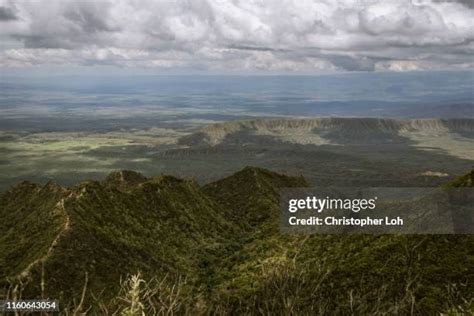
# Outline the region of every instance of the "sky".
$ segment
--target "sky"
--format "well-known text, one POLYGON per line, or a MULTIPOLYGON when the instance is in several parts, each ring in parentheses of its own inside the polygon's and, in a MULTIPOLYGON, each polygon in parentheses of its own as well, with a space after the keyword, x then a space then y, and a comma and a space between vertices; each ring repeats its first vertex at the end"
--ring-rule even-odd
POLYGON ((51 70, 82 73, 98 71, 141 72, 164 73, 168 72, 229 73, 269 73, 316 74, 346 72, 403 72, 427 70, 472 70, 474 66, 474 0, 322 0, 318 1, 304 0, 142 0, 86 1, 52 0, 44 1, 0 0, 0 73, 47 73, 51 70))

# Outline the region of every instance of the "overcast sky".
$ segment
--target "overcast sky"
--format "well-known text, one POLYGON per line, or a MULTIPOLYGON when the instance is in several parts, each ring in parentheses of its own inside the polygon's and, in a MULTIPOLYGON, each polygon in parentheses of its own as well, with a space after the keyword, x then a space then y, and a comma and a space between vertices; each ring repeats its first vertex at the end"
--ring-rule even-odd
POLYGON ((27 72, 33 69, 46 69, 51 66, 78 69, 107 67, 122 69, 145 69, 157 72, 176 69, 215 73, 250 72, 322 73, 356 71, 400 71, 474 68, 474 0, 292 0, 175 0, 53 1, 22 1, 0 0, 0 66, 3 70, 14 69, 27 72))

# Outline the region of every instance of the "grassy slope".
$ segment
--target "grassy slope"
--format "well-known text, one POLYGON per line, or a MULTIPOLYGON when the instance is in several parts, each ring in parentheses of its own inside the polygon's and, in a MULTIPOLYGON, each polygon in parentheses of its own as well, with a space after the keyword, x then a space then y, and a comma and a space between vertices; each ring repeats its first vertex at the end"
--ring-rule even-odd
MULTIPOLYGON (((69 221, 68 228, 44 263, 46 283, 46 293, 65 301, 77 296, 84 283, 86 270, 89 278, 88 290, 97 293, 105 288, 105 296, 115 294, 121 277, 128 273, 142 272, 147 277, 157 274, 162 275, 166 273, 181 274, 192 276, 197 274, 200 249, 206 246, 220 243, 224 237, 232 233, 232 228, 220 214, 218 207, 202 193, 195 183, 168 176, 163 176, 136 183, 118 185, 111 183, 110 177, 106 183, 92 182, 84 183, 72 189, 72 194, 64 200, 64 211, 69 221)), ((1 252, 5 267, 18 267, 45 256, 52 240, 50 236, 56 236, 62 225, 53 222, 48 225, 45 236, 40 236, 43 240, 30 240, 25 236, 14 236, 1 252), (18 251, 16 244, 23 239, 31 241, 24 246, 37 251, 28 258, 21 257, 16 261, 10 260, 10 249, 18 251)), ((29 230, 41 234, 44 224, 37 220, 54 209, 49 196, 43 197, 40 190, 35 201, 25 200, 25 207, 21 207, 14 194, 3 196, 4 206, 1 213, 11 213, 19 223, 11 228, 12 235, 25 229, 25 223, 31 223, 29 230), (21 212, 23 208, 25 213, 12 212, 11 205, 16 205, 21 212), (25 221, 33 216, 32 222, 25 221)), ((25 293, 38 294, 41 264, 33 266, 32 273, 33 280, 25 293)), ((10 277, 16 276, 15 271, 1 269, 10 277)))
MULTIPOLYGON (((66 301, 79 295, 87 270, 89 282, 88 291, 96 294, 105 289, 104 299, 116 293, 120 277, 141 270, 146 276, 163 275, 167 273, 188 275, 195 290, 205 294, 205 308, 214 309, 218 306, 236 313, 290 313, 313 314, 319 312, 357 313, 386 312, 406 314, 412 312, 432 314, 445 311, 455 306, 468 306, 474 292, 474 238, 467 236, 298 236, 280 234, 278 227, 278 188, 308 186, 304 179, 279 175, 260 168, 246 168, 232 176, 200 188, 193 182, 165 176, 148 179, 131 172, 111 174, 105 182, 87 182, 65 191, 52 183, 42 188, 29 183, 22 183, 0 197, 0 215, 9 221, 0 222, 0 229, 8 233, 0 237, 0 270, 5 276, 14 277, 37 259, 44 259, 47 295, 66 301), (57 244, 51 249, 51 244, 59 236, 57 244)), ((39 295, 41 264, 32 266, 31 282, 25 293, 39 295)), ((449 185, 472 187, 472 172, 449 185)))
MULTIPOLYGON (((474 289, 474 238, 470 236, 373 236, 366 235, 350 236, 315 235, 311 236, 292 236, 280 234, 274 220, 271 216, 259 225, 240 250, 229 259, 234 263, 221 284, 212 295, 220 301, 227 301, 236 311, 261 310, 271 313, 283 311, 288 312, 310 313, 330 311, 341 313, 369 313, 385 311, 393 313, 432 313, 441 312, 458 305, 467 306, 465 300, 471 300, 474 289)), ((267 188, 248 187, 243 184, 253 182, 270 183, 273 175, 260 172, 246 180, 232 177, 218 185, 219 189, 213 189, 219 182, 207 188, 217 200, 228 205, 238 205, 236 212, 242 204, 257 205, 257 209, 264 209, 268 212, 278 213, 277 192, 267 188), (260 206, 262 192, 267 192, 267 202, 260 206), (227 193, 232 188, 232 196, 227 193)), ((472 173, 452 184, 472 186, 472 173)))
POLYGON ((446 184, 445 187, 450 188, 472 187, 474 187, 474 169, 471 170, 471 171, 460 177, 459 177, 451 182, 446 184))
POLYGON ((12 276, 19 275, 23 272, 29 270, 28 265, 37 259, 45 255, 53 241, 62 229, 66 219, 66 215, 58 205, 59 201, 68 195, 68 191, 51 182, 42 187, 38 185, 27 182, 22 182, 0 196, 0 212, 1 216, 0 227, 0 271, 6 276, 12 276))

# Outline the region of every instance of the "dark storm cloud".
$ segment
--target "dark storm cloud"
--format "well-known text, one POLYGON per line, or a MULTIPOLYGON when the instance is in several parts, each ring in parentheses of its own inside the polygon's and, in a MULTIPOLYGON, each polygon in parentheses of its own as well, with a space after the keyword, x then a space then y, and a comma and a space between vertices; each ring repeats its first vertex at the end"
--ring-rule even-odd
POLYGON ((466 7, 474 9, 474 0, 435 0, 435 2, 448 2, 459 3, 465 5, 466 7))
POLYGON ((258 47, 254 46, 236 45, 231 45, 227 48, 231 49, 249 51, 265 51, 269 52, 282 51, 286 51, 282 49, 277 49, 269 47, 258 47))
POLYGON ((107 32, 111 32, 119 28, 115 29, 107 25, 107 21, 103 17, 103 12, 96 10, 92 7, 83 5, 80 5, 77 9, 73 10, 69 10, 65 12, 64 17, 79 26, 84 32, 88 33, 107 32))
MULTIPOLYGON (((15 11, 0 11, 0 19, 9 19, 9 13, 15 13, 5 28, 0 29, 0 36, 10 41, 10 46, 0 51, 0 66, 9 67, 49 64, 82 65, 115 65, 121 67, 191 68, 224 71, 230 70, 337 71, 410 70, 429 69, 472 68, 474 63, 470 57, 474 52, 474 19, 473 0, 408 0, 386 1, 364 0, 286 0, 282 1, 186 0, 142 0, 90 1, 54 0, 45 2, 20 0, 15 2, 15 11)), ((0 0, 1 9, 11 7, 10 0, 0 0)))
POLYGON ((350 71, 371 71, 375 70, 375 61, 370 58, 356 58, 345 56, 331 56, 327 58, 337 67, 350 71))
POLYGON ((69 48, 73 47, 67 45, 61 41, 59 43, 58 39, 52 38, 48 36, 34 35, 14 35, 11 37, 20 41, 24 44, 25 48, 43 48, 54 49, 69 48))
POLYGON ((17 20, 17 17, 14 12, 11 8, 3 7, 4 6, 0 7, 0 21, 10 21, 17 20))

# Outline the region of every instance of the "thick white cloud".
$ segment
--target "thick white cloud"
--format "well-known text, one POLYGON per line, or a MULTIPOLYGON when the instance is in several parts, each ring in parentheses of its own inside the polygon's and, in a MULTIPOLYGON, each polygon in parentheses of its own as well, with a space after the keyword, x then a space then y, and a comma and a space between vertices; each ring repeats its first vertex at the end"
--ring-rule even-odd
POLYGON ((121 67, 144 67, 202 69, 222 71, 247 70, 294 71, 303 72, 371 70, 405 71, 409 70, 474 68, 474 8, 468 1, 438 0, 281 0, 277 1, 253 0, 151 0, 69 1, 63 0, 41 1, 18 1, 0 0, 0 67, 13 67, 47 65, 115 65, 121 67))

